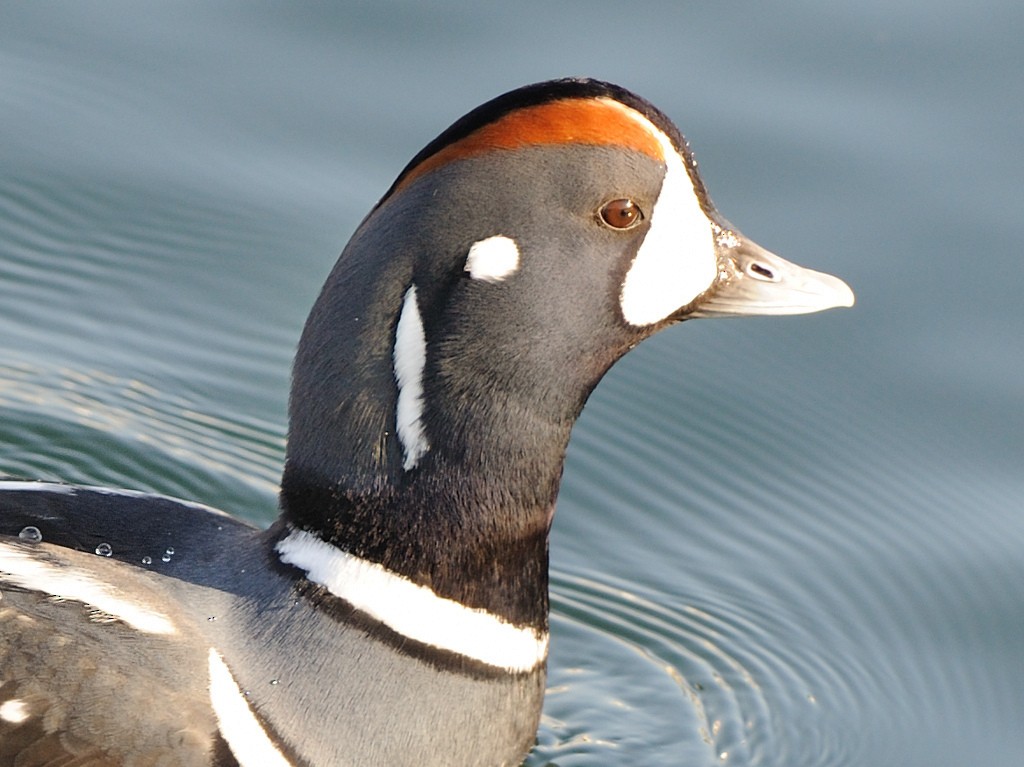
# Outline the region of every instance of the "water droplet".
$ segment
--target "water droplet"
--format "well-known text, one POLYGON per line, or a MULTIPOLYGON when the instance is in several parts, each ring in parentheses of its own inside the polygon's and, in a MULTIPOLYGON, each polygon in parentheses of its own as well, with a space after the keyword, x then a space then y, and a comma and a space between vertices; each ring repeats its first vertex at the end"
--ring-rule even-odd
POLYGON ((151 557, 147 555, 148 556, 143 556, 141 561, 145 565, 149 565, 153 562, 151 557))
POLYGON ((175 551, 173 547, 167 547, 165 551, 166 554, 170 556, 170 555, 174 555, 175 551))
POLYGON ((279 680, 275 679, 271 679, 273 680, 270 680, 270 685, 275 686, 279 684, 279 680))
POLYGON ((210 616, 207 618, 208 622, 212 622, 216 621, 216 616, 210 616))
POLYGON ((105 542, 103 542, 96 546, 95 553, 100 556, 109 557, 112 555, 112 548, 110 544, 105 542))
POLYGON ((42 541, 42 535, 40 530, 34 526, 25 526, 19 533, 19 540, 30 543, 38 543, 42 541))
POLYGON ((170 561, 171 560, 171 556, 165 553, 161 558, 161 561, 166 563, 170 561))

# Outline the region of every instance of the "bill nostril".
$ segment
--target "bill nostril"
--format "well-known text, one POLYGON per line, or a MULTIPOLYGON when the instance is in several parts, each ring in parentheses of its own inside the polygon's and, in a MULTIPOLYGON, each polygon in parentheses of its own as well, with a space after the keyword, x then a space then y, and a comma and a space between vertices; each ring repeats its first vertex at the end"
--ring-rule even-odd
POLYGON ((775 282, 778 278, 773 270, 763 265, 756 262, 752 262, 746 266, 746 273, 753 278, 764 281, 775 282))

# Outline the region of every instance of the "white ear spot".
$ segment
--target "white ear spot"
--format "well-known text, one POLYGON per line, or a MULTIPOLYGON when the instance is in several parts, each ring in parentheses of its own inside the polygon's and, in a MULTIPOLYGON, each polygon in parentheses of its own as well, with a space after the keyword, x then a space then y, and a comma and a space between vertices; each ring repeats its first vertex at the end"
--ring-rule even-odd
POLYGON ((651 213, 649 228, 622 285, 620 303, 624 319, 633 326, 642 326, 659 322, 692 301, 711 286, 716 278, 718 269, 711 221, 704 212, 682 158, 666 135, 638 113, 632 113, 635 118, 644 122, 662 145, 666 166, 665 178, 658 198, 651 213))
POLYGON ((496 282, 504 280, 518 269, 520 257, 518 246, 514 240, 502 235, 496 235, 476 242, 472 245, 469 251, 464 270, 470 274, 471 278, 483 280, 487 282, 496 282))
POLYGON ((426 358, 426 343, 424 330, 416 296, 416 288, 413 284, 406 292, 397 325, 393 357, 394 373, 398 388, 396 411, 396 430, 404 451, 404 469, 409 470, 415 467, 423 455, 430 449, 422 421, 423 409, 423 375, 426 358))

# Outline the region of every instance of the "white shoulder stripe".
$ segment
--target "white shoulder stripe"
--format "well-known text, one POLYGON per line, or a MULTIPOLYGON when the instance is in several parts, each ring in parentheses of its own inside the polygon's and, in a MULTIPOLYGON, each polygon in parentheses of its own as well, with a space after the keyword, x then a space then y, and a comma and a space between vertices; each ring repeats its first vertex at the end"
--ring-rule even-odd
POLYGON ((67 495, 74 495, 75 486, 60 483, 30 480, 0 480, 0 490, 7 491, 43 491, 67 495))
POLYGON ((393 357, 394 373, 398 388, 396 411, 396 430, 404 450, 404 468, 408 470, 416 466, 429 447, 422 420, 423 408, 423 375, 426 358, 426 340, 416 295, 416 286, 412 284, 406 292, 397 326, 393 357))
POLYGON ((7 582, 19 587, 91 606, 114 617, 141 632, 155 634, 175 634, 176 629, 172 621, 162 613, 119 596, 113 587, 88 575, 58 564, 35 558, 23 546, 0 543, 0 582, 7 582))
POLYGON ((242 767, 292 767, 290 763, 272 741, 253 713, 242 692, 221 655, 211 646, 208 659, 209 671, 210 698, 220 732, 238 763, 242 767))
POLYGON ((548 635, 530 628, 518 627, 484 610, 470 608, 456 601, 439 596, 432 591, 388 570, 381 565, 361 559, 339 549, 304 531, 294 530, 276 546, 282 561, 304 570, 308 578, 405 637, 482 662, 488 665, 516 672, 530 671, 542 664, 547 656, 548 635))
POLYGON ((143 500, 147 499, 169 501, 183 506, 213 514, 217 516, 230 517, 226 512, 207 505, 162 494, 127 489, 85 485, 76 485, 38 480, 0 480, 0 492, 18 492, 33 491, 74 496, 80 491, 115 497, 123 497, 143 500))

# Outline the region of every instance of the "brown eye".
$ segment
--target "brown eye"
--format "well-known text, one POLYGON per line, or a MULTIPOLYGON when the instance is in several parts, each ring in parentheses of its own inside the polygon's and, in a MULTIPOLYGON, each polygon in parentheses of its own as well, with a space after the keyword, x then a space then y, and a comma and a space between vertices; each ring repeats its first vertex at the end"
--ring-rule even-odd
POLYGON ((623 198, 610 201, 600 209, 600 217, 607 225, 615 229, 626 229, 632 227, 643 219, 643 214, 639 207, 630 199, 623 198))

